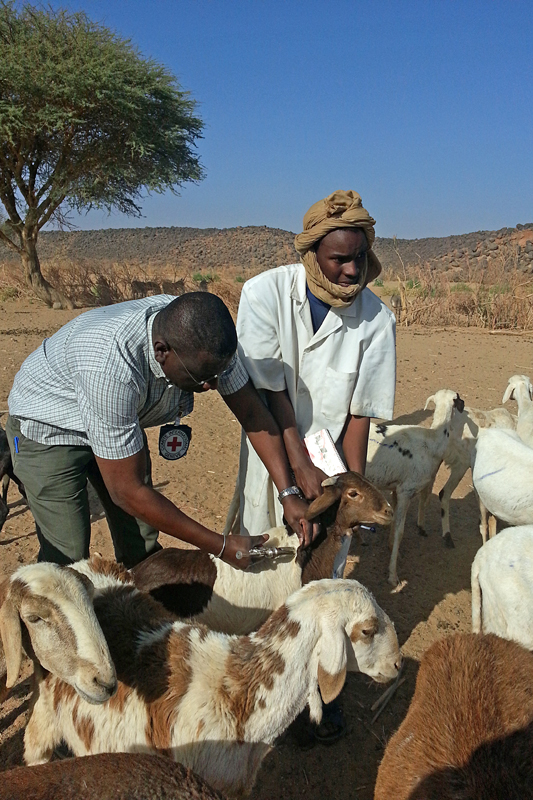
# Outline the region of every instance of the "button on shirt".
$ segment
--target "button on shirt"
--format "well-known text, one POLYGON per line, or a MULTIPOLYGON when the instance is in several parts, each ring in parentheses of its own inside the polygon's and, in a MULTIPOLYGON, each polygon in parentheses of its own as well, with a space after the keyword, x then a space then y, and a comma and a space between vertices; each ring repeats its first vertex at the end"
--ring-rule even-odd
MULTIPOLYGON (((182 390, 169 382, 155 357, 152 341, 152 328, 156 314, 175 298, 169 294, 121 303, 86 312, 64 326, 26 359, 16 376, 8 401, 10 415, 20 420, 21 431, 24 436, 45 445, 89 445, 97 456, 108 459, 123 459, 143 449, 142 429, 170 422, 191 412, 194 404, 193 393, 182 390)), ((247 384, 248 374, 236 355, 226 371, 220 376, 218 388, 221 395, 230 395, 247 384)))

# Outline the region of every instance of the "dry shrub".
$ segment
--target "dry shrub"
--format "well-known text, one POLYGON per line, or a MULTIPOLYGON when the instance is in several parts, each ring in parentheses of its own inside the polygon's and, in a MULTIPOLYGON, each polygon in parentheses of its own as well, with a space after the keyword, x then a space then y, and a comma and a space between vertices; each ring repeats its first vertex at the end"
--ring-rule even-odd
POLYGON ((406 294, 406 309, 402 322, 407 325, 413 324, 435 326, 478 327, 493 330, 533 330, 533 278, 527 277, 515 268, 509 268, 508 264, 495 261, 482 270, 466 271, 465 280, 459 282, 457 273, 450 275, 425 267, 417 269, 410 278, 403 282, 406 294))

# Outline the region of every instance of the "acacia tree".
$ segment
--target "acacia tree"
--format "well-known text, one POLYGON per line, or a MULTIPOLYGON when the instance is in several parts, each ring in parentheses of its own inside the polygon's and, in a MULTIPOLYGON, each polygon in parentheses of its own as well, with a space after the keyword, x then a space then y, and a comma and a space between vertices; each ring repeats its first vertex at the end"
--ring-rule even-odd
POLYGON ((195 142, 201 135, 203 123, 194 113, 196 103, 165 67, 142 57, 134 45, 79 13, 39 8, 26 4, 21 7, 12 2, 0 2, 0 200, 5 209, 5 220, 0 228, 0 241, 20 254, 27 283, 44 303, 72 307, 72 303, 42 277, 37 250, 38 233, 48 221, 61 221, 70 210, 114 209, 140 216, 139 200, 147 193, 171 190, 176 193, 185 181, 199 181, 204 174, 195 151, 195 142))

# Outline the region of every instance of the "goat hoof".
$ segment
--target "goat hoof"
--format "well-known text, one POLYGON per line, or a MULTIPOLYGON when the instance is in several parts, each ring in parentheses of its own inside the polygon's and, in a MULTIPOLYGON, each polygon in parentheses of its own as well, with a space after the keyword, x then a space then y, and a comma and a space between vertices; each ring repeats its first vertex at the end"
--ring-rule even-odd
POLYGON ((396 584, 392 590, 391 589, 391 594, 395 594, 400 592, 404 589, 407 584, 407 580, 400 581, 398 580, 397 579, 396 584))
POLYGON ((420 536, 427 538, 428 535, 425 529, 420 526, 417 526, 417 531, 420 536))
POLYGON ((446 547, 450 549, 456 548, 453 540, 449 531, 443 536, 445 548, 446 547))

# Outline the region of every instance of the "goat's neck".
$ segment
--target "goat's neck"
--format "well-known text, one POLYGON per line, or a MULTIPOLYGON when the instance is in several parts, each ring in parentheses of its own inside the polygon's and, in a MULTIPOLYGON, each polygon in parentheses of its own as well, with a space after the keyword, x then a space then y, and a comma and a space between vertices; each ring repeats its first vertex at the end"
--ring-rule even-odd
POLYGON ((327 528, 327 533, 322 541, 315 548, 303 553, 302 558, 302 585, 305 585, 311 581, 333 576, 333 570, 335 559, 342 545, 343 539, 343 534, 351 535, 351 531, 342 531, 338 524, 334 522, 327 528))
POLYGON ((316 686, 316 673, 313 682, 311 672, 317 669, 313 655, 320 637, 320 628, 315 619, 296 620, 288 618, 286 606, 275 611, 258 631, 248 636, 236 638, 232 643, 225 670, 227 676, 239 676, 228 693, 229 702, 241 707, 243 703, 254 711, 246 725, 247 731, 255 740, 270 743, 291 723, 307 704, 311 685, 316 686), (262 696, 266 704, 264 709, 257 705, 258 699, 262 696))
POLYGON ((434 421, 430 429, 427 429, 432 437, 437 451, 444 453, 448 446, 450 438, 460 436, 462 431, 463 425, 458 422, 458 420, 448 415, 438 421, 434 421), (454 425, 454 421, 457 428, 458 426, 458 430, 455 430, 454 425))

